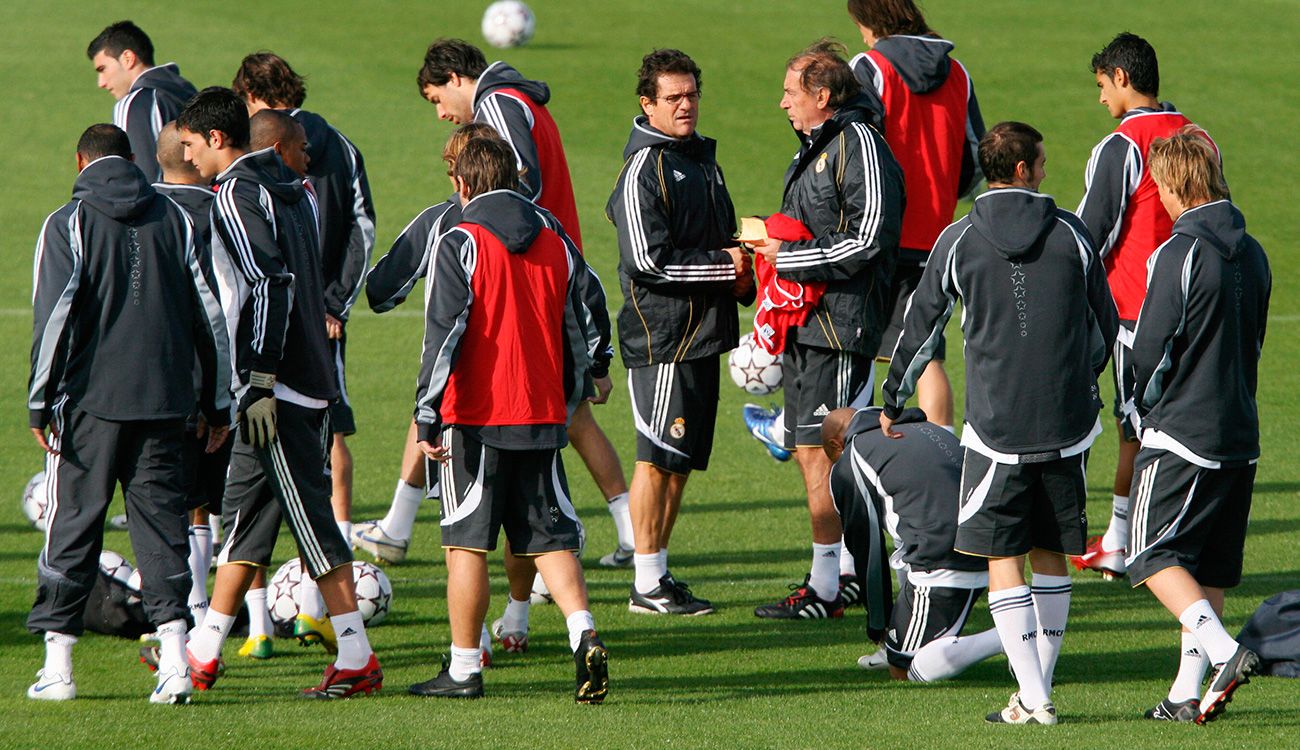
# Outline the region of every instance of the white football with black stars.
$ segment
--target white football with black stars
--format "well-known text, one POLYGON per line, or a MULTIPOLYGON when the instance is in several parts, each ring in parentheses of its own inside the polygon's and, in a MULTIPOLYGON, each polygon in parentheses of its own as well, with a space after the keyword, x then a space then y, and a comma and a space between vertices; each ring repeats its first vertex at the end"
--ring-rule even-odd
POLYGON ((116 579, 123 584, 129 586, 133 575, 136 571, 134 567, 122 554, 109 550, 104 550, 100 552, 99 563, 100 569, 109 576, 116 579))
POLYGON ((481 28, 484 38, 491 46, 502 49, 522 46, 532 39, 535 31, 536 20, 532 10, 524 3, 517 0, 500 0, 489 5, 482 18, 481 28))
POLYGON ((46 476, 45 472, 41 471, 34 475, 25 486, 22 496, 21 503, 24 514, 33 527, 41 531, 46 531, 48 505, 46 476))
POLYGON ((372 563, 363 561, 352 562, 357 606, 367 627, 380 624, 386 617, 390 609, 392 598, 392 586, 385 573, 372 563))
POLYGON ((729 354, 729 370, 734 383, 751 394, 759 396, 768 395, 781 388, 782 380, 782 356, 770 354, 755 342, 752 331, 741 338, 737 347, 729 354))
POLYGON ((292 623, 299 612, 297 601, 297 592, 302 580, 302 567, 299 559, 293 558, 284 563, 273 575, 267 586, 267 607, 273 623, 280 625, 292 623))

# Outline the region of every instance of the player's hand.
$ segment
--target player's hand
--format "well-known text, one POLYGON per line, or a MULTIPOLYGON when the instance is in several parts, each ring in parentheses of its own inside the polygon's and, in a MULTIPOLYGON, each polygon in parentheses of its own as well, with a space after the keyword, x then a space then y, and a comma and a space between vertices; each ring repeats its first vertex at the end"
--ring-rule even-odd
POLYGON ((755 245, 754 249, 756 253, 761 255, 771 264, 775 266, 777 259, 777 255, 783 244, 782 242, 768 238, 763 244, 755 245))
POLYGON ((722 250, 730 256, 735 268, 735 277, 739 279, 748 274, 752 264, 752 260, 749 255, 741 247, 727 247, 722 250))
POLYGON ((426 440, 422 440, 417 443, 417 446, 428 459, 442 463, 448 461, 451 457, 450 448, 439 445, 435 445, 426 440))
MULTIPOLYGON (((39 446, 47 453, 51 455, 59 455, 59 452, 51 446, 46 436, 46 428, 32 427, 31 430, 39 446)), ((57 429, 51 424, 48 428, 51 436, 58 437, 57 429)))
POLYGON ((237 411, 237 418, 243 442, 257 448, 264 448, 276 440, 276 401, 273 390, 276 379, 274 375, 252 371, 250 375, 250 387, 241 399, 237 411))
POLYGON ((587 400, 593 404, 606 404, 613 388, 612 379, 608 376, 593 379, 596 390, 596 395, 587 400))
POLYGON ((220 427, 214 427, 207 431, 207 442, 205 448, 205 453, 210 454, 214 453, 219 450, 228 438, 231 428, 227 425, 220 427))
POLYGON ((882 410, 879 419, 883 435, 891 439, 898 439, 904 437, 903 433, 898 432, 893 429, 894 420, 886 416, 882 410))
POLYGON ((343 323, 338 319, 327 313, 325 317, 325 322, 327 337, 334 340, 342 338, 343 332, 343 323))

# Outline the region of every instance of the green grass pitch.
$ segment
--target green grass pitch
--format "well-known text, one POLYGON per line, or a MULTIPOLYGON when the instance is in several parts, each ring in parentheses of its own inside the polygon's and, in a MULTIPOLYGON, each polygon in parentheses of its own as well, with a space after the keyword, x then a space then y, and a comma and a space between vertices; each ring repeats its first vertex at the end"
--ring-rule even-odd
MULTIPOLYGON (((129 6, 53 0, 0 6, 0 76, 6 101, 0 111, 0 403, 0 594, 0 748, 160 747, 787 747, 1182 747, 1211 742, 1223 747, 1292 747, 1300 727, 1296 683, 1265 677, 1242 690, 1224 719, 1207 728, 1144 723, 1140 713, 1162 697, 1177 663, 1177 623, 1145 592, 1079 575, 1055 693, 1062 724, 1043 731, 984 726, 983 714, 1004 704, 1014 685, 1000 656, 945 685, 898 685, 854 665, 869 649, 860 612, 835 622, 779 625, 754 619, 751 608, 778 596, 807 570, 808 524, 796 468, 773 463, 744 432, 737 412, 745 394, 725 386, 712 469, 692 480, 673 546, 673 570, 721 608, 715 616, 689 620, 632 617, 625 611, 630 572, 589 569, 592 609, 613 657, 610 699, 600 709, 573 706, 572 669, 561 618, 553 607, 534 608, 532 652, 524 656, 498 654, 483 702, 448 703, 405 697, 405 686, 433 675, 449 640, 435 510, 423 511, 408 564, 389 569, 396 591, 392 615, 370 634, 388 677, 383 697, 334 705, 304 704, 294 692, 317 681, 326 656, 279 640, 274 661, 252 664, 225 650, 230 669, 216 690, 179 709, 149 707, 144 698, 152 683, 129 642, 89 634, 75 649, 79 699, 64 705, 38 705, 22 695, 41 662, 41 644, 24 629, 41 541, 18 510, 19 492, 42 460, 22 421, 29 345, 31 251, 42 219, 70 195, 75 139, 88 124, 110 119, 111 98, 96 88, 84 46, 107 23, 130 16, 153 36, 160 62, 174 60, 198 86, 228 84, 242 55, 263 48, 280 52, 308 79, 308 104, 351 137, 365 153, 378 210, 380 254, 415 213, 450 194, 437 154, 450 129, 418 95, 414 78, 425 47, 437 35, 477 39, 481 2, 379 0, 200 4, 139 0, 129 6)), ((1242 586, 1229 597, 1225 623, 1234 633, 1262 598, 1300 582, 1300 462, 1287 440, 1300 419, 1300 311, 1293 209, 1300 156, 1291 132, 1300 112, 1293 86, 1300 15, 1293 0, 1040 2, 929 0, 928 16, 973 74, 986 120, 1024 119, 1046 134, 1048 179, 1042 187, 1068 209, 1078 204, 1088 150, 1115 125, 1097 103, 1088 57, 1121 30, 1149 37, 1160 53, 1166 97, 1218 139, 1235 199, 1271 258, 1275 285, 1259 395, 1264 441, 1242 586)), ((738 213, 775 211, 783 170, 797 144, 777 106, 785 59, 818 36, 833 35, 861 49, 842 2, 533 0, 539 31, 530 46, 503 55, 528 75, 550 82, 576 188, 588 254, 618 307, 615 236, 602 214, 635 108, 634 77, 640 56, 655 46, 678 46, 694 56, 704 70, 701 132, 716 138, 738 213)), ((419 296, 386 317, 358 309, 352 320, 349 383, 358 418, 355 519, 382 515, 392 491, 410 410, 420 342, 419 296)), ((577 457, 566 454, 576 503, 588 523, 590 560, 611 549, 614 529, 577 457)), ((1107 519, 1115 441, 1110 427, 1094 449, 1089 486, 1094 526, 1107 519)), ((596 412, 630 470, 634 439, 621 369, 614 398, 596 412)), ((505 591, 498 558, 493 564, 495 617, 505 591)), ((105 547, 131 555, 125 533, 109 532, 105 547)), ((961 402, 961 367, 956 355, 949 368, 961 402)), ((990 626, 984 605, 970 627, 990 626)), ((276 562, 290 555, 286 536, 276 562)))

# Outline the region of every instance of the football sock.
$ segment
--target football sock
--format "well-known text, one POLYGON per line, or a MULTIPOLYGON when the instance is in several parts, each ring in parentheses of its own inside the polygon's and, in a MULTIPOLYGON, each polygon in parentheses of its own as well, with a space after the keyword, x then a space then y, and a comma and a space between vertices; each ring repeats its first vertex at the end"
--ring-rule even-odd
POLYGON ((316 582, 304 568, 301 581, 297 591, 297 600, 299 613, 320 620, 327 614, 323 598, 316 582))
POLYGON ((481 660, 481 648, 477 647, 471 648, 459 648, 453 644, 450 648, 450 660, 448 668, 451 678, 459 682, 464 681, 482 671, 481 660))
POLYGON ((1193 699, 1199 699, 1201 692, 1201 684, 1210 665, 1209 661, 1195 636, 1184 630, 1181 634, 1181 654, 1178 672, 1168 694, 1168 700, 1178 703, 1193 699))
POLYGON ((502 631, 507 633, 512 632, 527 632, 529 628, 530 601, 526 599, 522 601, 515 600, 508 595, 506 607, 502 617, 502 631))
POLYGON ((659 586, 660 579, 667 574, 666 568, 659 553, 647 554, 634 553, 635 587, 640 594, 647 594, 659 586))
POLYGON ((193 583, 189 602, 191 606, 199 601, 207 602, 206 585, 213 554, 213 530, 208 524, 197 524, 189 527, 189 542, 190 550, 188 560, 193 583))
POLYGON ((976 634, 958 637, 945 637, 932 641, 916 651, 908 673, 909 679, 914 682, 928 682, 953 678, 972 665, 1002 652, 1003 647, 996 629, 990 629, 976 634))
POLYGON ((662 575, 671 575, 668 566, 668 552, 667 548, 662 548, 657 552, 660 567, 662 571, 662 575))
POLYGON ((1053 680, 1054 670, 1059 655, 1069 613, 1072 589, 1070 576, 1053 576, 1035 573, 1032 578, 1031 592, 1039 630, 1037 640, 1039 658, 1045 684, 1050 686, 1053 680))
POLYGON ((1235 652, 1239 644, 1228 634, 1207 600, 1201 599, 1188 606, 1178 617, 1184 628, 1192 633, 1203 649, 1212 664, 1219 664, 1227 661, 1235 652))
POLYGON ((180 618, 168 622, 158 627, 156 633, 160 643, 159 658, 159 671, 163 672, 172 668, 183 670, 186 665, 184 654, 187 632, 186 622, 180 618))
POLYGON ((272 629, 267 602, 267 588, 258 588, 248 590, 245 595, 244 600, 249 613, 249 637, 265 636, 271 637, 272 629))
POLYGON ((590 611, 585 609, 570 614, 566 619, 566 624, 568 631, 571 651, 576 652, 578 648, 583 632, 595 629, 594 619, 590 611))
POLYGON ((839 572, 840 576, 848 575, 852 576, 856 575, 855 559, 844 543, 842 538, 840 552, 840 559, 839 572))
POLYGON ((395 489, 388 513, 380 522, 380 527, 390 537, 396 540, 410 540, 417 513, 424 496, 424 489, 407 484, 404 480, 399 480, 395 489))
POLYGON ((1113 495, 1112 516, 1108 527, 1102 538, 1102 550, 1112 551, 1127 548, 1128 544, 1129 523, 1128 515, 1130 500, 1128 496, 1113 495))
POLYGON ((490 664, 493 651, 492 647, 491 638, 486 622, 482 626, 480 636, 480 641, 481 663, 486 662, 490 664))
POLYGON ((619 546, 624 549, 634 549, 634 539, 630 512, 628 492, 624 492, 608 500, 607 508, 615 523, 619 546))
POLYGON ((337 525, 345 543, 351 546, 352 524, 350 520, 336 520, 336 525, 337 525))
POLYGON ((338 651, 334 665, 338 669, 359 669, 365 666, 373 652, 367 638, 364 622, 360 611, 354 610, 350 612, 336 615, 330 618, 337 637, 338 651))
POLYGON ((75 636, 51 631, 45 634, 45 639, 46 652, 43 670, 47 677, 57 675, 72 676, 72 647, 78 640, 75 636))
POLYGON ((209 517, 209 527, 212 533, 212 541, 214 549, 220 545, 223 538, 222 533, 223 531, 221 518, 218 514, 214 514, 209 517))
POLYGON ((1001 642, 1019 686, 1019 698, 1024 707, 1031 711, 1035 710, 1048 700, 1049 690, 1044 681, 1036 643, 1038 629, 1033 602, 1029 586, 1022 585, 989 593, 989 607, 1001 642))
POLYGON ((778 445, 783 445, 785 433, 784 414, 784 410, 778 410, 775 415, 773 421, 770 425, 767 431, 769 438, 778 445))
POLYGON ((203 626, 195 629, 191 636, 188 647, 190 652, 198 662, 203 663, 209 662, 219 657, 222 645, 233 625, 235 617, 210 608, 204 618, 203 626))
POLYGON ((838 593, 841 544, 837 542, 832 544, 821 544, 813 543, 812 548, 812 566, 808 585, 812 588, 817 597, 824 601, 830 601, 835 599, 838 593))

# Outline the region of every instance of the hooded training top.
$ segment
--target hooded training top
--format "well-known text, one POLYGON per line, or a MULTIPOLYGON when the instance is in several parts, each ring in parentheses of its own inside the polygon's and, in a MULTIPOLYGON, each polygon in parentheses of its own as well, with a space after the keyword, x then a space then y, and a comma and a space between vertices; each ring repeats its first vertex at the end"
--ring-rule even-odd
POLYGON ((800 282, 826 281, 827 291, 795 334, 801 344, 874 356, 889 318, 888 293, 898 253, 898 242, 905 201, 903 173, 882 136, 868 124, 870 113, 866 98, 858 95, 808 135, 797 133, 802 145, 787 171, 781 212, 804 223, 815 239, 782 243, 775 265, 779 278, 800 282))
POLYGON ((969 215, 950 225, 940 236, 918 286, 909 301, 882 394, 885 415, 896 419, 934 353, 956 301, 961 300, 966 373, 966 422, 961 444, 1001 463, 1039 462, 1085 451, 1100 431, 1097 377, 1106 367, 1119 323, 1100 262, 1079 219, 1058 207, 1050 196, 1019 188, 998 188, 978 196, 969 215))
POLYGON ((623 154, 625 162, 606 207, 606 217, 615 225, 619 246, 619 273, 624 302, 618 317, 620 351, 625 368, 680 362, 715 356, 736 347, 739 339, 739 322, 732 290, 736 280, 735 263, 723 249, 735 245, 736 220, 730 196, 716 157, 716 142, 697 133, 685 139, 672 138, 652 127, 645 116, 636 117, 623 154))
POLYGON ((578 248, 582 248, 581 232, 571 178, 558 127, 546 107, 551 95, 549 87, 543 82, 526 79, 508 63, 497 61, 488 66, 477 80, 472 107, 475 121, 491 125, 513 148, 521 174, 520 193, 552 213, 578 248))
MULTIPOLYGON (((1085 171, 1085 193, 1076 213, 1088 228, 1104 262, 1109 282, 1121 320, 1136 320, 1146 291, 1147 261, 1156 248, 1171 236, 1172 222, 1160 199, 1146 159, 1154 139, 1168 137, 1192 122, 1166 102, 1159 109, 1137 108, 1126 113, 1115 130, 1093 149, 1085 171)), ((1217 146, 1203 130, 1201 134, 1217 151, 1217 146)))
POLYGON ((196 394, 190 368, 171 365, 192 362, 198 355, 203 374, 199 406, 211 425, 229 424, 229 372, 227 336, 218 299, 206 279, 195 247, 193 226, 182 208, 152 187, 138 168, 124 158, 111 156, 96 160, 82 170, 74 184, 72 200, 46 218, 35 251, 33 281, 34 320, 28 407, 31 427, 44 427, 65 398, 84 411, 104 420, 127 421, 185 418, 195 411, 196 394))
POLYGON ((880 128, 902 170, 906 183, 907 204, 901 231, 900 248, 929 253, 940 232, 952 221, 958 198, 974 190, 982 177, 978 163, 978 143, 986 131, 971 78, 962 64, 949 56, 954 44, 939 37, 896 35, 880 39, 870 51, 857 55, 850 64, 880 123, 880 128))
POLYGON ((157 162, 157 137, 163 126, 177 117, 188 100, 197 94, 196 88, 181 76, 177 65, 171 62, 148 69, 135 79, 127 94, 114 105, 113 124, 127 133, 135 162, 150 183, 161 179, 161 170, 157 162))
POLYGON ((316 194, 321 226, 320 237, 326 313, 345 322, 360 292, 375 244, 375 211, 362 154, 350 141, 319 115, 302 109, 286 111, 304 127, 307 137, 309 164, 307 171, 316 194))
POLYGON ((170 198, 184 209, 194 226, 195 244, 200 256, 209 266, 211 262, 211 207, 216 195, 211 188, 202 186, 154 182, 153 187, 157 192, 170 198))
POLYGON ((1259 457, 1259 423, 1255 396, 1271 288, 1271 271, 1263 248, 1246 231, 1245 217, 1226 198, 1187 210, 1173 224, 1172 235, 1151 257, 1148 289, 1134 337, 1132 359, 1136 380, 1135 399, 1143 430, 1142 446, 1168 449, 1192 463, 1209 468, 1219 468, 1223 463, 1250 461, 1259 457))
POLYGON ((474 197, 463 209, 460 223, 437 240, 432 264, 416 416, 420 439, 433 442, 444 425, 473 431, 482 443, 507 450, 545 450, 562 448, 567 442, 567 420, 583 395, 585 371, 600 338, 582 296, 586 269, 580 252, 553 216, 513 190, 495 190, 474 197))
POLYGON ((242 393, 252 370, 277 375, 276 396, 313 409, 338 397, 332 350, 326 336, 317 211, 314 200, 297 175, 288 168, 270 147, 240 156, 216 178, 217 197, 213 204, 214 260, 234 356, 236 390, 242 393))

